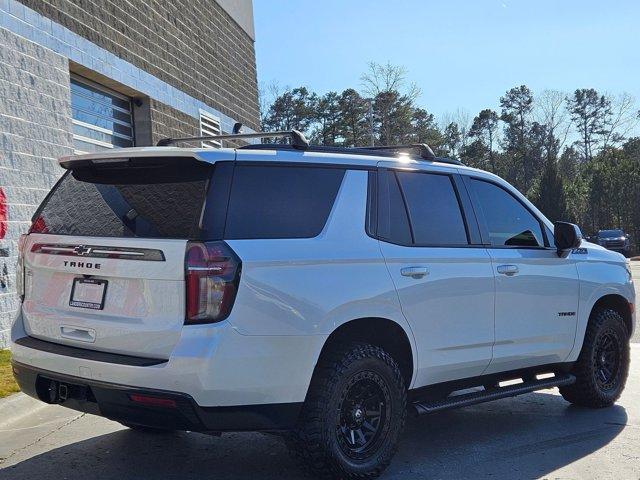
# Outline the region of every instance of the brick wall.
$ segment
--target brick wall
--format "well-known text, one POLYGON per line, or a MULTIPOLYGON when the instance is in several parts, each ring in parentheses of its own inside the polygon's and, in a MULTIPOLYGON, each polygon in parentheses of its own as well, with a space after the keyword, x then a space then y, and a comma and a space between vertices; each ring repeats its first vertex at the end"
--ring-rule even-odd
POLYGON ((199 120, 176 110, 160 102, 151 99, 150 104, 150 109, 152 144, 155 145, 160 139, 170 137, 176 138, 199 135, 199 120))
POLYGON ((246 17, 242 28, 213 0, 141 0, 131 1, 109 0, 0 0, 0 349, 7 345, 10 323, 17 309, 15 290, 15 268, 18 236, 27 230, 33 212, 62 172, 55 159, 73 152, 70 86, 70 71, 134 98, 135 141, 138 146, 154 144, 161 138, 199 135, 199 111, 206 111, 219 118, 224 131, 230 131, 235 121, 241 121, 252 129, 258 125, 258 111, 255 58, 251 28, 246 21, 252 13, 250 1, 228 0, 246 17))
POLYGON ((58 157, 72 153, 72 144, 68 62, 66 58, 10 32, 0 28, 0 191, 0 201, 6 210, 5 228, 0 228, 0 347, 7 344, 10 323, 17 309, 17 299, 15 295, 15 268, 18 236, 29 227, 31 215, 61 173, 56 161, 58 157))
POLYGON ((258 126, 257 82, 253 41, 241 27, 213 0, 173 0, 169 1, 137 0, 133 2, 114 0, 91 1, 81 0, 19 0, 24 4, 54 21, 182 91, 253 128, 258 126))

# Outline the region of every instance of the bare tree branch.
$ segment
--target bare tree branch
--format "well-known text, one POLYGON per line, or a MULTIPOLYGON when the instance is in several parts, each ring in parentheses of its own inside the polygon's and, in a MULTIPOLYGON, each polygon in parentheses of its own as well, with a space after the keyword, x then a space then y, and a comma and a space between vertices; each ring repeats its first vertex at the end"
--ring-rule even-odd
POLYGON ((382 93, 397 92, 414 100, 421 94, 421 90, 415 83, 411 83, 406 90, 404 88, 406 84, 406 77, 407 71, 405 67, 392 65, 389 61, 383 65, 373 62, 369 62, 367 72, 363 74, 360 78, 363 93, 368 97, 373 98, 382 93))
POLYGON ((537 121, 541 124, 546 125, 549 130, 549 138, 556 138, 558 142, 557 149, 561 150, 568 138, 571 129, 571 125, 569 121, 569 114, 566 108, 565 100, 568 94, 557 90, 547 89, 541 92, 537 97, 535 114, 537 121))
POLYGON ((610 100, 612 107, 611 114, 607 122, 607 127, 603 137, 603 149, 620 144, 635 127, 640 123, 640 119, 636 111, 636 104, 635 97, 627 92, 624 92, 615 97, 607 95, 610 100))

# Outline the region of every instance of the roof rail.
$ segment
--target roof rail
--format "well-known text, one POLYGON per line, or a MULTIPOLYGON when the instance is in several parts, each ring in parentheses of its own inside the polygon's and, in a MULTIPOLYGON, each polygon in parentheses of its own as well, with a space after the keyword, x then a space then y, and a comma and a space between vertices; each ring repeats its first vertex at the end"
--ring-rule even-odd
MULTIPOLYGON (((396 157, 398 152, 406 151, 412 149, 406 148, 391 150, 384 148, 371 149, 371 147, 348 147, 334 146, 310 145, 303 149, 308 152, 316 152, 329 153, 346 154, 368 156, 377 156, 396 157)), ((284 144, 270 144, 263 143, 259 144, 249 144, 237 148, 244 150, 287 150, 296 149, 292 145, 284 144)), ((419 156, 418 159, 426 161, 444 163, 461 166, 465 165, 461 161, 453 159, 440 157, 427 157, 419 156)))
POLYGON ((292 147, 303 149, 309 147, 309 142, 306 138, 303 133, 294 129, 287 131, 266 132, 246 133, 240 133, 217 135, 191 137, 173 138, 165 138, 158 141, 156 146, 168 146, 180 142, 202 141, 221 140, 249 139, 258 138, 289 138, 292 147))
MULTIPOLYGON (((465 165, 458 160, 438 157, 437 158, 430 146, 425 143, 408 144, 404 145, 376 146, 341 147, 317 145, 311 145, 302 132, 294 129, 285 131, 245 133, 237 133, 205 136, 174 138, 165 138, 158 141, 156 146, 168 146, 180 142, 250 139, 261 138, 259 139, 290 138, 290 144, 268 144, 262 143, 245 145, 237 148, 248 149, 293 149, 332 153, 348 153, 360 155, 373 155, 377 154, 390 156, 399 153, 412 153, 424 160, 459 165, 465 165)), ((238 123, 234 126, 234 132, 240 129, 242 125, 238 123)))
POLYGON ((422 159, 433 160, 437 158, 430 146, 425 143, 419 143, 417 144, 396 145, 382 146, 373 146, 353 147, 354 149, 371 150, 379 150, 402 153, 406 152, 407 150, 412 151, 416 151, 422 159))

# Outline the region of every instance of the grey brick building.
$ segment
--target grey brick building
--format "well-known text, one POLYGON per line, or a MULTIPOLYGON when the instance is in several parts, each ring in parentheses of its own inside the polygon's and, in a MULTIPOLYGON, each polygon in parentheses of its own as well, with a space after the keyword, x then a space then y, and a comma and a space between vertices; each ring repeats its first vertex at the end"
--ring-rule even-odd
POLYGON ((17 309, 14 280, 18 236, 28 229, 33 212, 60 174, 55 159, 64 155, 123 146, 143 146, 155 144, 162 137, 217 132, 230 132, 234 123, 239 120, 251 130, 258 127, 258 109, 252 1, 246 0, 0 0, 0 348, 7 344, 10 323, 17 309))

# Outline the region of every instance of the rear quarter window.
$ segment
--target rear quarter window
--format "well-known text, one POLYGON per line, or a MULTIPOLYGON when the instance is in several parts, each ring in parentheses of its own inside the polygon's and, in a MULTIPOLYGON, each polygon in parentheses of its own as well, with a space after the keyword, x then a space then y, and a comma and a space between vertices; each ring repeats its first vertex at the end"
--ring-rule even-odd
POLYGON ((224 238, 231 239, 311 238, 317 236, 323 229, 331 210, 345 173, 344 169, 334 168, 295 166, 262 166, 238 164, 234 170, 227 215, 224 238))

